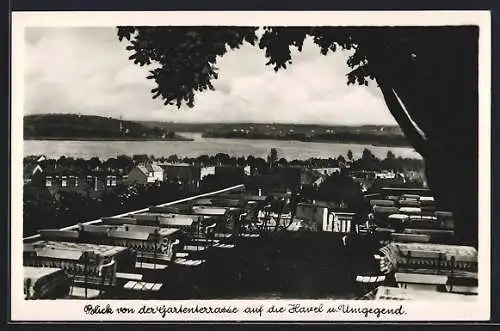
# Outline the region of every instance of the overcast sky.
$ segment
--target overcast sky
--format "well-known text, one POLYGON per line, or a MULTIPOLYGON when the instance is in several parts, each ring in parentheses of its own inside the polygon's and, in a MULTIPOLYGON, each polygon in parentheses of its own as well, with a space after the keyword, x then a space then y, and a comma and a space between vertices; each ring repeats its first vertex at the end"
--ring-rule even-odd
POLYGON ((395 124, 375 84, 369 87, 347 86, 346 74, 349 70, 346 65, 347 54, 342 52, 323 56, 310 40, 306 40, 302 52, 295 52, 292 56, 293 64, 286 70, 275 73, 271 66, 265 66, 266 60, 261 49, 248 45, 227 54, 218 62, 219 79, 214 82, 216 90, 198 94, 194 109, 177 110, 174 106, 165 107, 160 100, 153 100, 150 91, 154 83, 146 78, 148 69, 134 65, 127 57, 131 54, 125 50, 125 42, 119 43, 115 28, 30 28, 26 30, 25 50, 26 72, 25 97, 25 114, 44 113, 80 113, 136 120, 155 120, 181 122, 237 122, 241 121, 295 123, 340 124, 354 125, 361 124, 395 124))

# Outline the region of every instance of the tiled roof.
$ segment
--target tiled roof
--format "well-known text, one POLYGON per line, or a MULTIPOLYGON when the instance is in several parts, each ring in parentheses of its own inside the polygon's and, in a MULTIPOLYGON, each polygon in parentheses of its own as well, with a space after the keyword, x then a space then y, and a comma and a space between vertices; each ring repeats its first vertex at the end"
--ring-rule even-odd
POLYGON ((44 170, 45 174, 49 176, 79 176, 83 174, 83 170, 81 169, 72 169, 68 167, 60 167, 60 166, 56 168, 54 167, 45 167, 44 170))
POLYGON ((191 167, 192 165, 188 163, 160 163, 162 164, 159 164, 157 165, 163 168, 172 167, 191 167))
POLYGON ((161 172, 163 171, 163 167, 162 169, 159 165, 153 164, 152 163, 151 168, 154 172, 161 172))
POLYGON ((149 176, 149 172, 148 170, 145 166, 141 165, 139 165, 138 164, 137 169, 147 176, 148 174, 149 176))
POLYGON ((147 175, 151 172, 162 172, 163 170, 163 168, 156 164, 148 164, 150 163, 143 165, 138 165, 137 167, 142 172, 147 175))

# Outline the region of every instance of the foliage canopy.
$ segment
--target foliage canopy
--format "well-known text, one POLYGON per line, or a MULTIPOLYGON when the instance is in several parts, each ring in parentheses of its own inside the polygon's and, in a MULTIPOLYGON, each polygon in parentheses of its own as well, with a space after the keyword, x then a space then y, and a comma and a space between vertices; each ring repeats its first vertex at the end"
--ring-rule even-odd
POLYGON ((166 104, 194 106, 196 92, 214 88, 212 81, 218 78, 217 59, 247 42, 264 50, 269 65, 277 71, 292 65, 291 48, 295 47, 301 52, 306 36, 310 37, 323 56, 341 49, 352 50, 346 64, 351 70, 347 76, 347 84, 367 85, 372 80, 376 82, 391 113, 412 145, 425 158, 427 176, 440 208, 454 211, 457 216, 457 234, 463 243, 477 244, 477 225, 470 220, 477 219, 477 206, 469 206, 470 192, 475 192, 473 201, 477 196, 478 68, 477 64, 479 28, 475 26, 395 27, 263 27, 204 27, 150 27, 126 26, 118 28, 118 39, 128 41, 127 49, 133 52, 129 58, 139 65, 155 65, 147 79, 154 79, 157 85, 152 91, 154 98, 161 97, 166 104))

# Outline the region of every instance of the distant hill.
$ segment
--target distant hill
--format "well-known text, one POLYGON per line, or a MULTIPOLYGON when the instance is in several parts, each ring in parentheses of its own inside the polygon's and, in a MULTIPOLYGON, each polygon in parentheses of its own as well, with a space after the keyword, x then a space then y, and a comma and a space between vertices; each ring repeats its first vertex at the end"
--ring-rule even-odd
POLYGON ((107 117, 71 114, 43 114, 24 116, 24 139, 92 140, 192 140, 181 136, 183 132, 201 132, 204 137, 223 138, 264 139, 291 140, 326 142, 346 142, 376 144, 391 146, 405 146, 409 145, 400 128, 396 126, 369 125, 353 126, 297 124, 257 123, 181 123, 150 121, 124 121, 107 117))
POLYGON ((175 132, 152 126, 146 126, 138 122, 132 121, 122 121, 117 119, 98 116, 70 114, 42 114, 38 115, 29 115, 24 117, 24 139, 60 139, 89 140, 189 140, 175 134, 175 132))
POLYGON ((398 126, 369 125, 353 126, 298 124, 256 123, 190 123, 190 124, 162 122, 140 122, 147 126, 154 126, 178 132, 201 132, 204 137, 211 138, 261 139, 280 140, 290 140, 314 142, 332 142, 355 143, 389 146, 411 146, 398 126))

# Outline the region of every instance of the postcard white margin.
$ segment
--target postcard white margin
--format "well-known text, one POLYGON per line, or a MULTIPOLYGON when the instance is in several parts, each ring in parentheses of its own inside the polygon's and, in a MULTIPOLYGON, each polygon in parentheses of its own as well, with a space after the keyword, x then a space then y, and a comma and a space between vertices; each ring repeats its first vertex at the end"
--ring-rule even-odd
POLYGON ((292 11, 180 12, 12 12, 12 52, 11 166, 12 181, 11 192, 11 268, 10 272, 11 288, 11 321, 18 321, 223 321, 357 321, 447 321, 488 320, 490 316, 490 225, 490 177, 491 41, 491 20, 489 11, 354 11, 350 12, 320 11, 292 11), (167 25, 190 26, 199 25, 272 26, 417 26, 476 25, 480 27, 479 56, 479 218, 479 294, 474 302, 409 302, 316 300, 267 300, 147 301, 100 300, 96 301, 75 300, 23 301, 22 243, 23 137, 24 82, 24 28, 29 27, 112 27, 118 25, 167 25), (172 313, 138 314, 142 306, 172 308, 181 306, 186 307, 235 307, 238 313, 200 313, 196 314, 172 313), (84 313, 87 304, 105 306, 109 304, 112 309, 125 308, 134 309, 136 313, 122 314, 92 315, 84 313), (322 312, 310 313, 291 313, 292 304, 322 308, 322 312), (350 314, 327 312, 327 307, 346 308, 356 308, 358 312, 350 314), (383 309, 397 309, 401 304, 405 314, 396 315, 376 315, 383 309), (272 305, 279 307, 286 307, 286 311, 279 313, 267 312, 272 305), (248 308, 254 309, 255 313, 243 313, 248 308), (262 304, 263 314, 257 313, 262 304))

